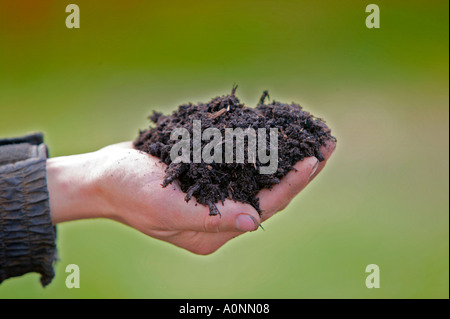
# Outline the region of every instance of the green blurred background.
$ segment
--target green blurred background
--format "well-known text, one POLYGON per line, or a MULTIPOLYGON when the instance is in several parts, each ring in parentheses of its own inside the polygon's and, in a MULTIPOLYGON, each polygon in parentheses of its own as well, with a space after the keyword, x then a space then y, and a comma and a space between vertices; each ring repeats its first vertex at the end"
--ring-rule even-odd
POLYGON ((155 109, 169 112, 184 102, 207 101, 212 97, 230 92, 233 83, 239 83, 238 95, 247 105, 255 105, 263 90, 268 89, 272 98, 285 102, 296 101, 317 116, 325 118, 338 139, 338 147, 332 159, 319 177, 281 213, 264 223, 265 230, 243 235, 209 256, 197 256, 165 243, 149 238, 130 228, 108 220, 87 220, 58 225, 59 260, 54 281, 45 289, 40 286, 37 273, 5 281, 0 287, 0 298, 406 298, 449 298, 449 190, 448 1, 376 1, 381 10, 381 29, 368 29, 365 25, 367 1, 163 1, 47 1, 0 0, 0 137, 13 136, 43 130, 52 157, 93 151, 106 145, 135 138, 139 129, 148 126, 147 116, 155 109), (65 285, 65 266, 72 263, 79 265, 81 272, 81 289, 68 289, 65 285), (381 268, 381 289, 367 289, 365 267, 373 262, 381 268), (72 2, 80 6, 81 29, 67 29, 65 7, 72 2))

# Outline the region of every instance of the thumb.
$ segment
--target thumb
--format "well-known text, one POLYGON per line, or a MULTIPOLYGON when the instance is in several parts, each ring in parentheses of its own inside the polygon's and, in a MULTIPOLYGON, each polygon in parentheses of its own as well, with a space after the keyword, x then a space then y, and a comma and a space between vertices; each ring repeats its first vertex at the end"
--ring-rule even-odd
POLYGON ((258 213, 251 205, 232 201, 234 200, 227 200, 222 203, 217 203, 216 206, 219 214, 215 215, 211 215, 208 206, 197 205, 195 208, 200 208, 188 213, 190 216, 185 216, 183 226, 184 230, 190 230, 204 232, 228 232, 233 231, 242 232, 255 231, 260 225, 261 221, 258 213))

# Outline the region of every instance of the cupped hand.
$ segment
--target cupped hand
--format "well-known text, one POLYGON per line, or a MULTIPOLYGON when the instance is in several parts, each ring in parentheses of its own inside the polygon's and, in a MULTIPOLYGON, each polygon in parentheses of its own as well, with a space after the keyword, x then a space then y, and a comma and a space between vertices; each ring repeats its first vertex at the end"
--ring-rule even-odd
POLYGON ((66 157, 49 159, 47 165, 51 212, 54 223, 83 218, 104 217, 112 219, 132 227, 152 237, 168 242, 197 254, 210 254, 238 235, 258 229, 259 225, 279 211, 283 210, 289 203, 324 167, 334 150, 335 144, 331 141, 321 149, 325 159, 321 163, 314 157, 306 158, 295 165, 296 170, 291 170, 274 188, 261 190, 258 195, 262 212, 261 217, 252 206, 231 200, 216 204, 221 215, 209 216, 209 207, 197 203, 194 197, 188 202, 176 181, 165 188, 161 186, 166 165, 159 162, 158 158, 134 149, 131 142, 120 143, 103 148, 96 152, 66 157))

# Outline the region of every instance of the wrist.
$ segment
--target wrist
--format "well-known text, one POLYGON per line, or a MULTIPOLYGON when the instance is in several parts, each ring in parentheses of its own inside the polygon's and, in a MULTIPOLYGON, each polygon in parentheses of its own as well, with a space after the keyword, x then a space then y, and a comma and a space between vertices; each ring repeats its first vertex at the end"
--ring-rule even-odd
POLYGON ((86 153, 77 155, 49 158, 46 163, 47 177, 47 185, 49 193, 50 208, 50 212, 53 224, 74 220, 92 218, 106 217, 105 206, 102 200, 101 193, 98 186, 98 178, 96 173, 97 161, 94 153, 86 153))

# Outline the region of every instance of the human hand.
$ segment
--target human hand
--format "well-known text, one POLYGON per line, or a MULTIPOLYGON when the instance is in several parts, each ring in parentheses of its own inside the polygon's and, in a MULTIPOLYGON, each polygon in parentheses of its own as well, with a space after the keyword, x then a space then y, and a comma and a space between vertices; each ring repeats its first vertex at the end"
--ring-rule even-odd
POLYGON ((252 206, 228 199, 223 203, 216 203, 221 215, 209 216, 209 207, 197 204, 195 198, 186 203, 185 196, 176 182, 164 188, 161 186, 165 173, 165 164, 159 162, 158 158, 134 149, 130 141, 105 147, 96 152, 64 157, 50 158, 47 162, 47 180, 50 197, 50 209, 54 224, 77 219, 102 217, 112 219, 132 227, 154 238, 166 241, 195 253, 205 255, 215 251, 231 239, 246 232, 256 230, 261 223, 285 208, 294 197, 322 170, 335 148, 335 144, 330 141, 322 150, 325 160, 320 162, 314 157, 309 157, 295 164, 296 171, 291 171, 281 179, 281 183, 270 189, 262 189, 258 195, 262 212, 261 217, 252 206))

